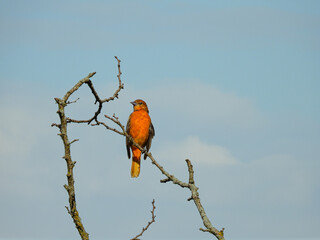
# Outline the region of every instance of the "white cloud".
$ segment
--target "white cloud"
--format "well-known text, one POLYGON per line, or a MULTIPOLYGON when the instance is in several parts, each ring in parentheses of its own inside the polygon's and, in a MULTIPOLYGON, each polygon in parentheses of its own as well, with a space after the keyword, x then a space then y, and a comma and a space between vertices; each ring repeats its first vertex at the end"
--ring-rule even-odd
POLYGON ((179 142, 175 142, 167 143, 158 147, 161 149, 165 149, 165 151, 156 151, 156 155, 158 159, 166 159, 170 158, 170 160, 175 161, 182 161, 186 159, 190 159, 194 163, 206 165, 214 165, 218 164, 229 165, 235 164, 238 162, 234 156, 229 152, 227 148, 220 146, 208 144, 208 143, 201 141, 199 137, 195 136, 191 136, 179 142))

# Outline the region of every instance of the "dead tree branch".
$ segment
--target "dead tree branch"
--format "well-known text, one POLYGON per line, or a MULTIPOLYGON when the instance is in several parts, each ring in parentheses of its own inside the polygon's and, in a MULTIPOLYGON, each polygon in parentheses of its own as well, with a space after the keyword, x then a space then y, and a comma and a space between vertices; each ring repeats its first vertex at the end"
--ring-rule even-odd
POLYGON ((63 158, 66 160, 67 168, 67 184, 64 185, 69 197, 69 207, 65 206, 68 212, 72 218, 82 240, 89 240, 89 235, 86 231, 84 227, 78 212, 76 204, 75 192, 74 179, 73 169, 75 165, 76 161, 72 161, 70 149, 71 144, 79 140, 80 139, 75 139, 70 142, 68 137, 67 126, 68 123, 85 123, 90 124, 94 119, 98 124, 98 120, 97 118, 101 111, 103 103, 108 102, 117 98, 120 91, 124 86, 121 81, 120 60, 116 57, 115 57, 118 63, 118 70, 119 72, 117 76, 118 77, 119 85, 112 97, 107 98, 102 100, 101 99, 94 88, 90 78, 94 76, 95 72, 91 73, 86 77, 81 80, 76 84, 65 94, 63 98, 55 98, 55 100, 58 105, 58 113, 60 120, 60 124, 54 123, 50 126, 56 126, 60 131, 59 134, 62 140, 64 147, 64 154, 63 158), (69 101, 70 96, 80 88, 83 84, 87 84, 96 99, 95 103, 99 103, 98 108, 93 117, 87 120, 76 120, 68 118, 65 114, 65 107, 72 103, 75 103, 78 99, 74 101, 69 101))
POLYGON ((147 225, 145 226, 147 227, 143 227, 141 233, 140 233, 133 238, 129 240, 140 240, 139 237, 141 237, 143 234, 149 227, 154 221, 155 223, 155 217, 156 217, 154 213, 155 211, 155 200, 153 199, 152 203, 152 207, 153 207, 151 211, 152 216, 151 221, 149 221, 147 225))
POLYGON ((159 181, 162 183, 171 182, 178 185, 183 188, 188 188, 191 193, 191 197, 187 200, 189 201, 193 200, 201 217, 203 223, 206 229, 199 228, 201 231, 210 233, 220 240, 224 240, 224 233, 223 235, 224 228, 220 231, 215 228, 210 221, 206 214, 204 208, 201 203, 198 191, 198 187, 195 184, 193 167, 189 159, 186 160, 189 176, 189 182, 187 183, 180 180, 173 175, 166 171, 155 159, 152 155, 151 152, 147 152, 132 139, 126 132, 124 127, 116 116, 110 117, 106 115, 104 116, 109 119, 120 127, 122 131, 109 127, 106 123, 102 124, 108 130, 110 130, 126 137, 138 148, 149 157, 152 163, 160 170, 162 174, 166 176, 166 178, 159 181))
MULTIPOLYGON (((70 150, 71 144, 79 140, 78 139, 72 140, 70 143, 67 133, 67 123, 86 123, 94 126, 99 125, 103 125, 106 129, 126 137, 132 142, 132 144, 138 148, 149 157, 151 161, 161 172, 161 173, 167 177, 159 182, 164 183, 171 182, 174 184, 178 185, 183 188, 188 188, 191 193, 191 197, 187 200, 189 201, 193 200, 201 217, 205 229, 200 228, 201 231, 208 232, 213 235, 219 240, 224 240, 224 228, 220 231, 213 227, 202 205, 199 197, 198 188, 195 184, 193 167, 189 159, 186 160, 189 175, 189 179, 188 183, 180 180, 165 170, 155 159, 150 152, 147 152, 138 145, 126 132, 124 127, 116 116, 110 117, 106 115, 104 116, 113 122, 121 128, 121 130, 110 127, 105 123, 98 120, 98 117, 102 111, 103 103, 111 101, 118 97, 119 92, 124 88, 121 78, 120 60, 116 57, 115 57, 118 63, 118 76, 117 74, 119 85, 112 97, 101 99, 94 87, 90 79, 95 75, 95 72, 88 74, 88 76, 79 81, 76 85, 68 91, 62 99, 56 97, 55 100, 58 105, 58 114, 60 119, 60 123, 54 123, 50 126, 54 126, 61 130, 59 134, 63 143, 65 152, 63 157, 66 161, 67 165, 67 182, 69 183, 63 186, 67 191, 69 198, 69 207, 65 207, 71 216, 78 231, 82 239, 83 240, 89 240, 89 235, 85 230, 78 212, 76 205, 73 171, 76 162, 72 160, 70 150), (95 104, 98 103, 98 107, 92 118, 85 120, 79 120, 68 118, 65 114, 65 107, 72 103, 76 103, 78 99, 73 101, 69 101, 70 96, 80 88, 83 84, 87 84, 95 98, 95 104)), ((152 203, 153 207, 152 212, 152 219, 142 231, 142 232, 132 239, 130 240, 137 240, 149 227, 155 220, 154 209, 155 211, 154 200, 152 203)))
POLYGON ((95 72, 93 72, 86 77, 79 81, 73 88, 68 91, 62 99, 56 97, 55 100, 58 105, 58 110, 57 112, 59 116, 60 120, 60 124, 52 124, 52 126, 57 126, 60 130, 59 134, 63 142, 65 152, 63 157, 66 161, 67 167, 67 180, 68 184, 65 184, 64 187, 68 193, 69 199, 69 207, 65 207, 72 218, 77 229, 80 235, 83 240, 89 240, 89 235, 86 231, 83 225, 77 209, 76 203, 74 183, 73 170, 75 165, 75 161, 73 161, 71 157, 70 146, 74 141, 70 142, 68 138, 67 130, 67 126, 68 122, 65 113, 65 107, 69 104, 68 100, 72 93, 78 90, 81 85, 89 81, 92 76, 94 76, 95 72))
MULTIPOLYGON (((121 80, 121 75, 122 73, 120 67, 120 63, 121 61, 115 56, 116 59, 118 63, 118 76, 117 74, 118 82, 118 87, 112 96, 108 98, 102 99, 100 98, 91 81, 89 78, 82 82, 75 90, 70 93, 70 95, 74 92, 84 83, 86 83, 90 89, 92 93, 95 98, 95 104, 99 103, 98 104, 98 108, 95 113, 94 116, 87 120, 77 120, 69 118, 67 118, 67 123, 85 123, 90 124, 94 119, 97 124, 98 122, 97 116, 100 114, 104 103, 114 100, 116 98, 118 98, 119 93, 124 87, 124 85, 121 80)), ((81 81, 78 83, 79 84, 81 81)))

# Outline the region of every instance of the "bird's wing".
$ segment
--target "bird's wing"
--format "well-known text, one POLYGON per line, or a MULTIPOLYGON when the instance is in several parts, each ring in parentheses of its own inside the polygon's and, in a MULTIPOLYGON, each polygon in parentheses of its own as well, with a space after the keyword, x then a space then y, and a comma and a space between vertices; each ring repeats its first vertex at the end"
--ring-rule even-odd
MULTIPOLYGON (((126 144, 127 154, 129 159, 131 158, 130 145, 130 141, 128 137, 126 137, 126 144)), ((130 126, 130 117, 129 119, 126 126, 126 130, 127 134, 129 134, 130 126)))
MULTIPOLYGON (((151 146, 152 140, 152 139, 155 135, 155 132, 154 127, 152 123, 151 121, 149 129, 149 134, 148 139, 146 144, 146 148, 147 152, 148 152, 151 146)), ((147 157, 146 153, 145 155, 144 153, 144 159, 148 158, 147 157)))

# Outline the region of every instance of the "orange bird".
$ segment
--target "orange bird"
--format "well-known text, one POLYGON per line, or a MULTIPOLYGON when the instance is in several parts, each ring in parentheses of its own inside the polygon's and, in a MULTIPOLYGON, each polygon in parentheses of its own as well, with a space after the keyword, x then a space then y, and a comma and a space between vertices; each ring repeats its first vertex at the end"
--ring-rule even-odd
MULTIPOLYGON (((130 103, 133 105, 133 111, 129 117, 126 128, 126 132, 132 137, 134 141, 148 152, 151 146, 152 139, 155 135, 154 128, 149 115, 149 111, 146 103, 142 99, 138 99, 130 103)), ((138 177, 140 172, 140 167, 141 151, 136 147, 132 143, 127 137, 126 140, 126 147, 129 160, 131 156, 130 147, 132 151, 132 156, 131 177, 138 177)), ((145 159, 147 158, 146 153, 143 158, 145 159)))

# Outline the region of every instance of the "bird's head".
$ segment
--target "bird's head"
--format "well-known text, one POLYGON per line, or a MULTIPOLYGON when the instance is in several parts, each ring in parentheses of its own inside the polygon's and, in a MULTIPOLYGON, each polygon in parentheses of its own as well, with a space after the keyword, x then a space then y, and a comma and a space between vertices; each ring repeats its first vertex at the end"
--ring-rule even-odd
POLYGON ((150 112, 148 110, 147 104, 143 101, 144 100, 138 99, 130 103, 134 106, 133 107, 134 111, 143 110, 148 111, 146 112, 150 112))

